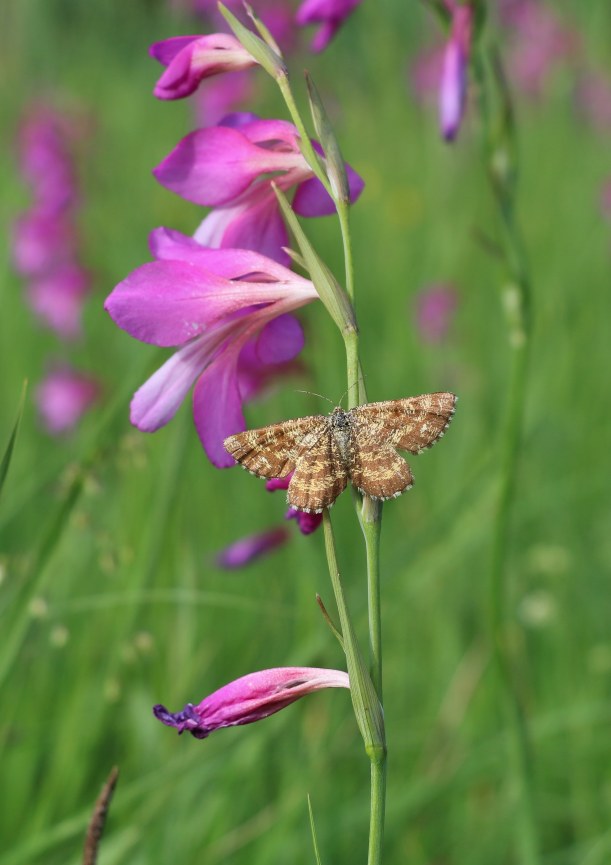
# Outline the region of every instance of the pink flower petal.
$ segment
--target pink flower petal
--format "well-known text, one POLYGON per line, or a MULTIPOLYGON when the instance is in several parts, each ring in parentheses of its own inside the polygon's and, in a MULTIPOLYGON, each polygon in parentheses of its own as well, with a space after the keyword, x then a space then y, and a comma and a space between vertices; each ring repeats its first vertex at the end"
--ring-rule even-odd
MULTIPOLYGON (((335 206, 331 198, 317 178, 311 178, 299 184, 296 190, 292 205, 295 212, 303 217, 317 217, 335 214, 335 206)), ((350 202, 354 203, 359 197, 363 190, 365 185, 364 181, 350 165, 346 164, 346 169, 350 194, 350 202)))
POLYGON ((290 534, 284 527, 278 527, 259 534, 252 535, 242 538, 225 548, 217 557, 217 564, 224 569, 235 569, 244 567, 282 545, 289 539, 290 534))
POLYGON ((238 385, 237 366, 239 347, 233 346, 220 353, 199 378, 193 394, 193 410, 195 425, 206 454, 212 463, 219 468, 228 468, 235 465, 234 459, 223 447, 224 439, 246 428, 238 385))

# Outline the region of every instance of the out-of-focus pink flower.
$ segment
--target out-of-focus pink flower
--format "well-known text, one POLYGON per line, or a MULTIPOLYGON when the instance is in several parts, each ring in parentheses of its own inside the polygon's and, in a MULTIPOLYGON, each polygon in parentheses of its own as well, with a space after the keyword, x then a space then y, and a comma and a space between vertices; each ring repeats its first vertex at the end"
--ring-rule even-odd
POLYGON ((446 284, 436 284, 428 287, 416 297, 416 318, 418 330, 423 340, 433 344, 442 342, 446 337, 458 304, 458 293, 453 286, 446 284))
POLYGON ((84 301, 90 290, 90 274, 77 264, 67 264, 42 275, 31 278, 26 288, 28 303, 38 317, 61 337, 65 339, 75 339, 81 335, 81 323, 84 301))
POLYGON ((152 432, 169 422, 194 383, 193 409, 196 428, 209 459, 218 467, 232 467, 235 461, 223 448, 223 439, 246 428, 241 406, 244 400, 239 373, 241 352, 255 339, 254 349, 261 364, 285 364, 298 354, 303 344, 303 333, 295 317, 286 314, 318 298, 312 283, 262 255, 242 249, 220 250, 202 248, 194 239, 161 228, 153 233, 152 246, 158 260, 139 267, 117 286, 107 299, 105 307, 117 325, 141 341, 161 346, 175 346, 179 349, 135 394, 131 404, 131 420, 140 430, 152 432))
POLYGON ((414 96, 419 103, 423 103, 437 96, 440 89, 445 48, 443 45, 427 46, 417 53, 409 68, 409 80, 411 89, 414 96))
POLYGON ((463 117, 466 99, 468 66, 471 48, 473 21, 473 9, 470 3, 459 3, 454 0, 445 0, 451 14, 451 27, 450 36, 444 51, 439 94, 439 121, 442 134, 446 141, 453 141, 457 136, 463 117))
POLYGON ((100 396, 101 388, 99 382, 91 377, 79 372, 68 366, 61 366, 49 372, 41 382, 36 391, 35 399, 40 416, 47 431, 54 435, 65 433, 73 429, 84 414, 100 396))
POLYGON ((598 72, 589 72, 579 76, 575 90, 575 105, 580 116, 584 119, 597 131, 601 133, 611 133, 611 76, 598 72))
MULTIPOLYGON (((228 116, 220 126, 195 131, 182 140, 154 171, 157 181, 188 200, 214 209, 203 221, 195 235, 199 243, 206 247, 252 249, 287 265, 291 262, 282 248, 288 244, 288 235, 271 182, 284 191, 294 188, 293 209, 300 215, 308 217, 328 215, 334 212, 333 201, 311 170, 300 151, 298 131, 290 122, 276 120, 262 120, 253 115, 236 114, 228 116)), ((362 179, 346 165, 352 202, 358 198, 364 186, 362 179)))
POLYGON ((175 37, 155 43, 149 49, 151 55, 167 68, 154 87, 154 95, 160 99, 177 99, 186 97, 195 91, 203 79, 225 72, 242 70, 258 64, 233 35, 221 33, 207 35, 175 37))
POLYGON ((231 72, 211 80, 205 88, 200 88, 194 95, 194 110, 197 126, 202 127, 213 126, 220 123, 228 114, 252 100, 254 94, 253 79, 247 72, 231 72))
POLYGON ((611 178, 608 178, 604 183, 601 191, 600 200, 601 211, 605 219, 611 220, 611 178))
POLYGON ((218 554, 216 561, 219 566, 229 570, 241 568, 272 551, 285 543, 290 537, 288 530, 283 527, 278 527, 262 533, 252 535, 242 538, 228 546, 218 554))
POLYGON ((181 712, 171 713, 162 705, 154 706, 154 716, 168 726, 175 727, 180 734, 188 730, 195 738, 204 739, 216 730, 226 727, 249 724, 272 715, 304 696, 319 690, 332 687, 350 688, 348 673, 334 670, 304 667, 284 667, 254 672, 231 682, 210 695, 197 705, 187 704, 181 712))
POLYGON ((311 50, 315 52, 323 51, 335 35, 343 23, 359 4, 362 0, 305 0, 298 9, 296 17, 297 23, 301 26, 316 24, 320 25, 311 43, 311 50))
POLYGON ((35 210, 49 214, 55 214, 73 203, 76 190, 72 161, 68 148, 64 118, 45 105, 34 105, 27 113, 21 124, 18 137, 20 172, 30 186, 34 199, 35 210))
POLYGON ((42 275, 74 259, 76 252, 76 240, 74 228, 66 219, 53 213, 41 211, 35 209, 19 217, 14 223, 12 248, 14 267, 21 276, 31 277, 42 275))
POLYGON ((523 92, 532 97, 540 97, 546 82, 553 69, 560 63, 574 55, 579 45, 579 36, 558 15, 550 6, 537 0, 505 0, 500 6, 501 23, 509 32, 509 47, 507 61, 509 79, 523 92))
MULTIPOLYGON (((306 536, 314 532, 322 524, 322 513, 304 512, 290 506, 285 515, 286 520, 295 519, 301 533, 306 536)), ((287 490, 291 480, 293 471, 283 478, 274 478, 266 481, 266 490, 270 492, 278 490, 287 490)))

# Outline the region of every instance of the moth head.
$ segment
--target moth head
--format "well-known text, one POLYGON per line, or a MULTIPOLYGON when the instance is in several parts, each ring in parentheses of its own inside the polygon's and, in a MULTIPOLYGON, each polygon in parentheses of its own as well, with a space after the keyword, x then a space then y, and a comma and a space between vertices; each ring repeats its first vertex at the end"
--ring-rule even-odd
POLYGON ((339 429, 347 429, 350 425, 350 419, 347 413, 340 407, 336 407, 331 414, 331 422, 333 427, 339 429))

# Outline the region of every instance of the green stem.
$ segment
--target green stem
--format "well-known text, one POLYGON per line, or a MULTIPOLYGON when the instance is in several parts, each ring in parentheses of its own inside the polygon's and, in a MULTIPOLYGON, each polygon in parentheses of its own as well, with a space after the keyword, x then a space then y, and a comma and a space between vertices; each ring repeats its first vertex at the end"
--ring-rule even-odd
POLYGON ((365 496, 359 516, 366 546, 368 593, 370 663, 372 679, 381 704, 383 700, 382 650, 381 590, 379 556, 381 528, 382 504, 365 496))
POLYGON ((386 750, 384 725, 382 708, 374 685, 364 662, 348 610, 338 567, 332 526, 328 509, 323 510, 323 526, 326 551, 331 579, 339 615, 350 682, 351 696, 358 726, 364 741, 366 750, 371 762, 371 799, 368 865, 381 865, 385 809, 386 773, 386 750))
POLYGON ((346 291, 350 299, 354 303, 354 272, 350 229, 349 224, 349 204, 342 201, 336 201, 337 211, 341 230, 344 256, 345 266, 345 283, 346 291))
POLYGON ((315 151, 311 143, 309 136, 295 102, 287 75, 283 75, 276 78, 280 90, 292 120, 297 128, 300 136, 300 148, 303 155, 313 172, 323 185, 328 194, 334 199, 334 195, 328 178, 322 167, 320 157, 315 151))
POLYGON ((485 154, 491 186, 499 212, 503 253, 511 283, 505 291, 505 312, 512 356, 507 411, 501 438, 500 486, 494 522, 490 574, 490 592, 489 615, 493 659, 502 689, 503 705, 508 725, 510 770, 517 789, 517 842, 521 865, 540 865, 540 845, 534 798, 533 762, 528 727, 514 671, 515 656, 507 635, 507 562, 528 379, 531 330, 531 289, 529 269, 515 212, 517 166, 511 99, 498 57, 493 51, 487 61, 482 52, 475 56, 474 72, 479 81, 486 150, 485 154))

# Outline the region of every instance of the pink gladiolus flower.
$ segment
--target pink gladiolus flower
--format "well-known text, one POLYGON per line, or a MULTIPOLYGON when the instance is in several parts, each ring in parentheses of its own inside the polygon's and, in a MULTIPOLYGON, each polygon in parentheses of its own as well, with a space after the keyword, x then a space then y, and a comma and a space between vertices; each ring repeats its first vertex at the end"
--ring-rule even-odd
POLYGON ((231 112, 235 111, 238 106, 245 105, 253 99, 254 91, 252 79, 247 72, 232 72, 210 81, 207 87, 199 89, 194 96, 194 112, 197 126, 204 127, 216 125, 231 112))
POLYGON ((590 72, 579 76, 575 91, 575 104, 580 117, 584 118, 598 133, 607 133, 611 131, 611 81, 609 77, 597 72, 590 72))
POLYGON ((221 33, 200 36, 180 36, 154 43, 149 50, 151 55, 167 68, 154 87, 154 95, 160 99, 179 99, 189 95, 195 91, 203 79, 225 72, 241 70, 257 65, 257 61, 243 47, 233 35, 221 33))
POLYGON ((156 705, 153 710, 155 717, 167 726, 175 727, 180 734, 188 730, 195 738, 204 739, 217 729, 252 723, 274 714, 307 694, 326 688, 335 687, 350 688, 347 672, 334 670, 304 667, 285 667, 255 672, 242 677, 224 686, 207 697, 197 705, 187 704, 182 712, 170 713, 163 705, 156 705))
POLYGON ((67 264, 45 274, 32 278, 27 286, 27 297, 29 305, 42 322, 64 339, 75 339, 81 335, 81 320, 84 301, 90 290, 90 278, 88 273, 77 264, 67 264))
POLYGON ((272 551, 286 542, 290 536, 286 528, 280 527, 265 532, 244 537, 233 543, 218 554, 216 561, 219 566, 229 570, 241 568, 272 551))
POLYGON ((54 435, 65 433, 73 429, 83 415, 100 396, 101 390, 99 383, 94 379, 67 366, 63 366, 49 372, 37 388, 35 399, 40 416, 47 431, 54 435))
POLYGON ((76 241, 74 227, 64 219, 53 213, 33 210, 17 218, 14 224, 12 244, 14 267, 20 275, 30 277, 46 274, 52 270, 73 260, 76 253, 76 241))
MULTIPOLYGON (((308 513, 289 507, 285 515, 285 519, 295 519, 301 533, 306 536, 314 532, 322 524, 322 513, 308 513)), ((283 478, 274 478, 266 481, 266 490, 270 492, 278 490, 287 490, 293 474, 292 472, 283 478)))
MULTIPOLYGON (((230 115, 220 126, 195 131, 182 140, 154 171, 157 181, 191 202, 215 208, 201 224, 195 235, 200 244, 214 248, 238 248, 255 250, 285 264, 291 263, 282 247, 288 245, 288 236, 271 183, 272 175, 275 184, 284 191, 294 188, 293 209, 300 215, 308 217, 328 215, 335 211, 332 200, 312 172, 300 151, 298 131, 291 123, 277 120, 261 120, 252 114, 230 115)), ((358 198, 364 186, 362 179, 346 165, 352 202, 358 198)))
POLYGON ((266 257, 246 250, 219 250, 202 248, 194 239, 163 229, 153 232, 151 245, 158 260, 139 267, 115 288, 104 305, 116 324, 140 341, 179 349, 135 394, 131 406, 131 420, 140 430, 152 432, 169 422, 194 383, 193 406, 195 425, 209 459, 218 467, 231 467, 235 462, 222 445, 224 438, 245 428, 242 406, 244 395, 240 378, 241 352, 254 350, 260 364, 285 364, 298 354, 303 344, 303 333, 297 319, 286 314, 318 298, 313 284, 266 257))
POLYGON ((446 141, 453 141, 458 133, 463 117, 466 99, 468 65, 471 48, 473 17, 473 9, 468 3, 460 4, 453 0, 445 0, 452 17, 450 38, 444 52, 439 98, 439 119, 442 135, 446 141))
POLYGON ((72 203, 75 195, 75 184, 71 159, 67 146, 67 137, 64 118, 56 114, 48 106, 34 106, 28 113, 19 129, 19 158, 21 174, 30 186, 34 197, 36 210, 47 213, 57 213, 72 203))
POLYGON ((501 21, 503 26, 513 32, 509 48, 507 63, 510 81, 514 82, 523 92, 533 97, 539 97, 542 93, 546 80, 557 65, 572 56, 578 47, 579 38, 562 20, 550 6, 536 0, 506 0, 500 5, 501 21))
POLYGON ((416 303, 416 316, 418 329, 424 341, 433 344, 442 342, 447 335, 458 303, 458 295, 453 286, 444 284, 430 286, 417 296, 416 303))
POLYGON ((304 0, 297 12, 296 18, 298 25, 303 26, 313 24, 321 24, 310 46, 312 51, 319 52, 324 50, 344 22, 362 0, 304 0))

